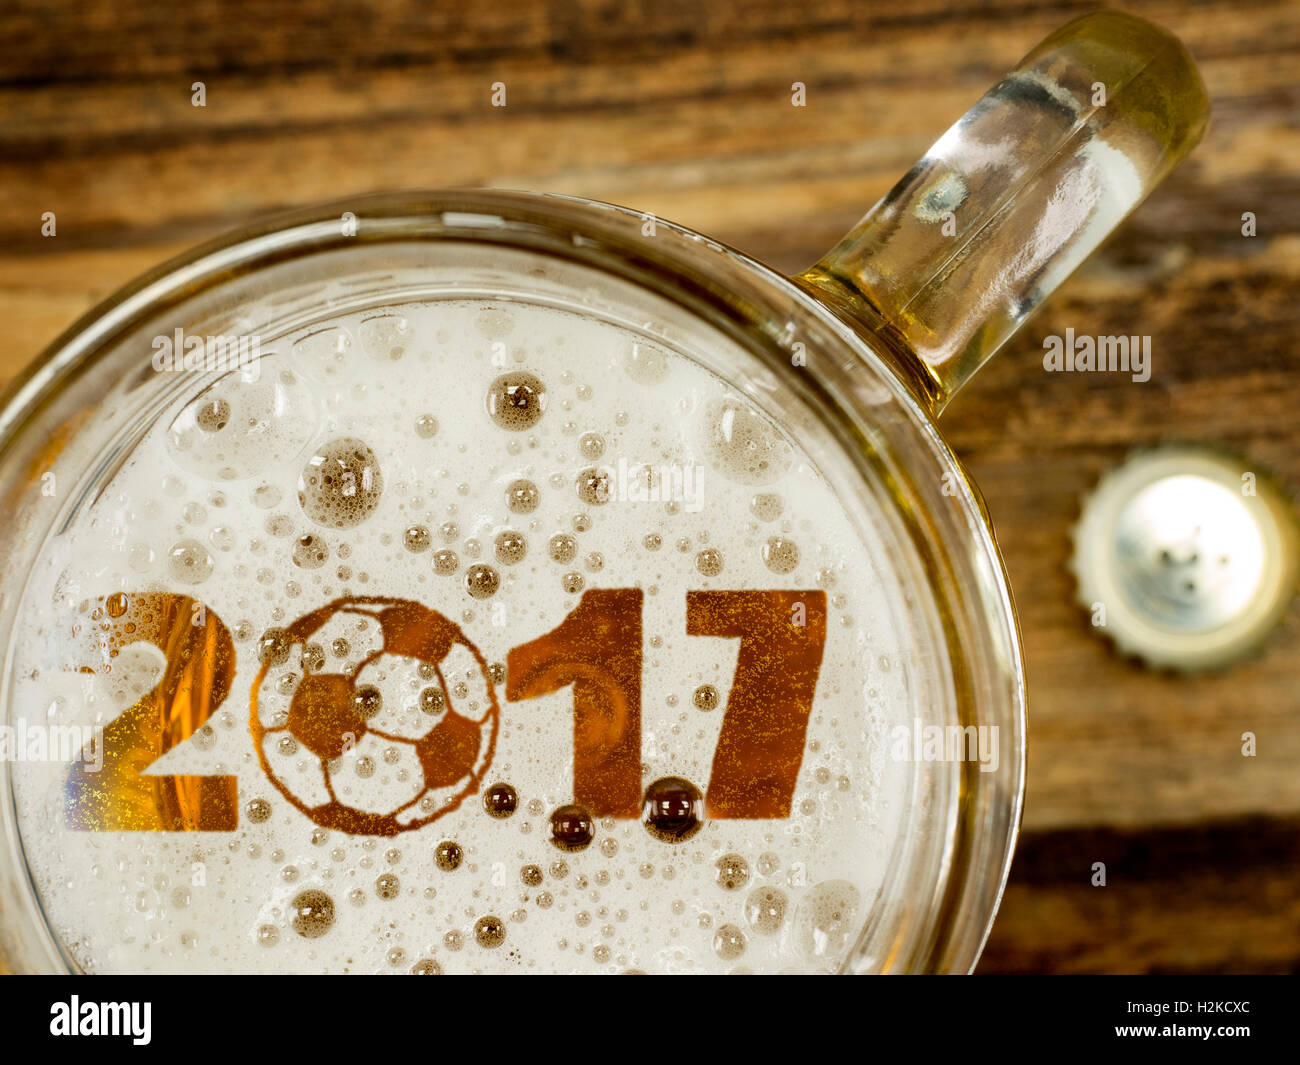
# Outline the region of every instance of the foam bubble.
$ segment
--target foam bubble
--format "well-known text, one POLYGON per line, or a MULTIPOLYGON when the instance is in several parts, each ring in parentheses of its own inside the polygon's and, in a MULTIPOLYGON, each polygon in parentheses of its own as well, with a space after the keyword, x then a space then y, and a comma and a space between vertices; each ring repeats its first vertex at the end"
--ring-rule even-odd
POLYGON ((171 423, 167 433, 168 453, 183 470, 209 480, 232 480, 260 476, 299 454, 316 432, 320 421, 316 401, 305 381, 285 368, 274 355, 261 358, 254 370, 228 373, 184 407, 171 423))
POLYGON ((768 569, 775 573, 784 575, 792 572, 797 568, 800 556, 798 547, 792 540, 781 536, 772 536, 764 544, 762 550, 763 560, 768 569))
POLYGON ((507 508, 514 514, 529 514, 536 510, 540 501, 540 494, 536 484, 528 480, 520 479, 511 482, 507 487, 507 508))
POLYGON ((463 850, 459 844, 453 841, 443 841, 435 848, 435 861, 439 869, 445 872, 452 872, 459 868, 463 860, 463 850))
POLYGON ((595 826, 589 814, 581 806, 571 804, 558 807, 550 816, 550 838, 552 843, 562 850, 572 852, 582 850, 589 846, 595 836, 595 826))
POLYGON ((335 918, 335 910, 333 898, 323 891, 316 889, 300 892, 294 899, 292 904, 293 910, 292 926, 299 935, 308 939, 318 938, 328 933, 333 926, 335 918))
POLYGON ((716 861, 716 880, 719 886, 728 891, 740 890, 749 882, 750 874, 748 862, 739 854, 727 853, 716 861))
POLYGON ((622 364, 625 371, 632 380, 644 385, 657 385, 663 383, 669 375, 671 368, 669 357, 662 351, 640 341, 631 344, 624 354, 622 364))
POLYGON ((607 470, 595 467, 589 467, 580 472, 577 477, 576 486, 578 498, 584 502, 593 505, 603 505, 609 501, 611 493, 611 478, 607 470))
POLYGON ((489 949, 497 948, 505 942, 506 936, 506 925, 500 918, 493 915, 489 915, 480 918, 475 922, 474 931, 475 938, 480 946, 489 949))
POLYGON ((385 314, 362 320, 357 331, 363 348, 371 359, 393 361, 401 359, 406 352, 411 342, 411 329, 409 321, 403 315, 393 314, 385 314))
POLYGON ((546 410, 548 400, 545 385, 536 375, 525 371, 515 371, 498 376, 491 384, 486 395, 487 411, 493 422, 501 428, 513 432, 525 431, 536 426, 546 410))
POLYGON ((703 799, 699 790, 690 781, 677 777, 666 777, 654 781, 646 790, 643 802, 643 824, 652 837, 662 842, 678 844, 690 839, 700 830, 704 820, 703 799))
POLYGON ((693 694, 692 700, 697 709, 708 712, 715 709, 719 704, 719 695, 717 689, 711 685, 700 685, 693 694))
POLYGON ((552 536, 548 544, 548 554, 553 561, 563 564, 568 564, 576 557, 577 547, 577 540, 572 535, 562 533, 552 536))
POLYGON ((861 895, 853 884, 844 880, 832 880, 820 883, 811 888, 799 903, 794 918, 795 940, 799 950, 808 958, 834 958, 841 955, 851 944, 859 930, 857 916, 861 895))
POLYGON ((167 569, 170 576, 179 583, 186 585, 196 585, 201 584, 210 578, 214 569, 214 562, 211 555, 203 544, 192 538, 185 538, 174 543, 167 552, 167 569))
POLYGON ((711 402, 706 408, 702 449, 711 466, 728 479, 742 485, 756 486, 772 484, 781 478, 793 464, 793 450, 775 426, 749 406, 738 400, 729 398, 711 402))
POLYGON ((317 524, 335 528, 351 528, 367 520, 378 506, 384 489, 384 481, 375 452, 363 441, 354 437, 344 437, 331 440, 319 448, 303 469, 298 479, 298 498, 304 514, 317 524))
POLYGON ((500 586, 500 577, 498 571, 488 564, 474 564, 466 571, 465 580, 465 588, 470 596, 477 599, 484 599, 493 596, 500 586))
POLYGON ((716 576, 721 573, 724 567, 724 560, 721 552, 711 548, 700 551, 696 557, 696 567, 701 574, 707 577, 716 576))
POLYGON ((742 930, 734 924, 724 924, 718 928, 713 938, 713 948, 718 957, 724 960, 733 960, 741 956, 745 951, 747 940, 742 930))
POLYGON ((518 796, 515 788, 506 783, 497 783, 488 788, 483 799, 484 807, 489 816, 498 819, 508 818, 514 814, 518 805, 518 796))
POLYGON ((745 917, 752 929, 759 934, 770 936, 778 933, 784 924, 789 900, 783 891, 774 887, 760 887, 751 892, 745 902, 745 917))
POLYGON ((511 530, 505 530, 498 534, 495 540, 495 553, 498 561, 506 565, 514 565, 522 561, 527 553, 527 541, 521 533, 511 530))
POLYGON ((325 540, 320 536, 308 533, 300 537, 294 547, 292 555, 292 560, 296 566, 306 569, 317 569, 324 565, 329 557, 329 547, 325 540))

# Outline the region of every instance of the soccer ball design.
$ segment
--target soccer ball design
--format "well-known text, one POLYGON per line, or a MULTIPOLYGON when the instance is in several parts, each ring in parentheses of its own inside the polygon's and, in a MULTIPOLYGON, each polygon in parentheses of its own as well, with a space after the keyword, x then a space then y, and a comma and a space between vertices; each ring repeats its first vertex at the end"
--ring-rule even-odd
POLYGON ((429 824, 477 791, 492 760, 499 724, 499 707, 487 663, 454 622, 414 601, 379 597, 345 597, 304 616, 263 643, 263 662, 250 693, 250 728, 261 765, 281 795, 320 826, 349 833, 390 836, 429 824))

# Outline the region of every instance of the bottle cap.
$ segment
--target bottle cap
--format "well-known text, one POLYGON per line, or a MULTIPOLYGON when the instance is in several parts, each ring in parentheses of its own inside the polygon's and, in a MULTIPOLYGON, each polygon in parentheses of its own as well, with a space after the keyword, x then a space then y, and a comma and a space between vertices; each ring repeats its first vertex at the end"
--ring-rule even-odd
POLYGON ((1273 481, 1242 459, 1196 445, 1166 445, 1136 454, 1104 476, 1085 502, 1074 532, 1073 568, 1081 602, 1091 613, 1094 626, 1111 638, 1120 652, 1139 658, 1149 666, 1188 672, 1227 666, 1257 650, 1288 609, 1297 587, 1300 532, 1290 500, 1273 481))

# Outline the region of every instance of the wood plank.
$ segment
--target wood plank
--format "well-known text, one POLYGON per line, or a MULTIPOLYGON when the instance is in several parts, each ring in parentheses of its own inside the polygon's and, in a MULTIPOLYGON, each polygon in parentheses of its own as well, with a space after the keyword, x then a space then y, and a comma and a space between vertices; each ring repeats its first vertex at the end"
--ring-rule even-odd
POLYGON ((1011 973, 1295 973, 1300 959, 1300 900, 1295 891, 1295 874, 1300 862, 1300 821, 1258 817, 1185 828, 1138 832, 1099 829, 1026 836, 1021 843, 1001 911, 977 971, 1011 973), (1094 862, 1104 866, 1105 886, 1094 886, 1094 862))

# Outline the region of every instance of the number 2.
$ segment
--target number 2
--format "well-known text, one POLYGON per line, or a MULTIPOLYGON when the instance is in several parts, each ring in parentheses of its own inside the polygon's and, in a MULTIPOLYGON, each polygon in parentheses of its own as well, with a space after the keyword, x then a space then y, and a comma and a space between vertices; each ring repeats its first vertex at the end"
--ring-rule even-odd
POLYGON ((188 597, 166 593, 118 594, 99 599, 91 615, 91 639, 107 665, 125 645, 143 641, 157 646, 167 658, 159 684, 110 722, 96 741, 103 745, 103 763, 98 772, 90 771, 85 760, 73 763, 65 784, 68 828, 84 831, 228 831, 238 827, 236 776, 145 776, 150 765, 173 748, 189 740, 228 696, 235 671, 235 652, 231 634, 215 613, 188 597))

